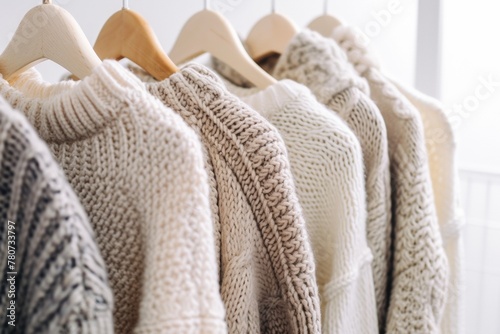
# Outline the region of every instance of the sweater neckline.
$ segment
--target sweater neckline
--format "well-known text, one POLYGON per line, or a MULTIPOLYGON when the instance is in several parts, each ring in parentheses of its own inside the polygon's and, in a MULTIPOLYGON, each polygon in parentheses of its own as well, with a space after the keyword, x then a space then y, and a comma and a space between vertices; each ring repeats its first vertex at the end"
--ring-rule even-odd
POLYGON ((311 95, 309 89, 302 85, 294 81, 288 79, 284 79, 263 89, 261 89, 254 87, 247 88, 236 85, 229 80, 223 77, 220 77, 230 92, 237 96, 245 103, 254 109, 264 117, 269 120, 273 115, 283 109, 289 104, 297 100, 300 96, 311 95))
POLYGON ((39 72, 34 69, 26 71, 15 78, 10 84, 0 76, 0 94, 16 109, 22 112, 34 127, 41 138, 48 143, 60 143, 81 140, 93 136, 119 117, 122 112, 130 105, 134 103, 134 93, 144 92, 144 85, 117 62, 110 60, 106 60, 94 70, 92 74, 80 81, 66 81, 54 84, 44 81, 39 72))

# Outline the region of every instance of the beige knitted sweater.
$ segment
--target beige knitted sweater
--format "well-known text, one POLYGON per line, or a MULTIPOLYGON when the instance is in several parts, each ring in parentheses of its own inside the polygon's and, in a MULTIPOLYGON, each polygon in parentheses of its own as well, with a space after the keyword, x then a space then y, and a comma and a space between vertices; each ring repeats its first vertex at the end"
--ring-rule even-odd
POLYGON ((226 318, 230 333, 320 333, 320 311, 313 256, 301 210, 297 198, 284 143, 275 129, 264 119, 234 96, 229 93, 222 82, 209 70, 200 65, 190 64, 167 80, 148 84, 149 91, 182 116, 198 134, 206 150, 206 161, 211 180, 212 200, 219 254, 221 291, 227 312, 226 318))
POLYGON ((291 80, 284 80, 261 91, 237 87, 226 81, 230 91, 234 92, 276 126, 286 144, 299 197, 304 213, 316 260, 316 275, 320 290, 322 309, 322 333, 378 333, 374 288, 371 266, 372 255, 366 241, 366 200, 364 182, 362 151, 357 138, 340 118, 318 102, 307 88, 291 80))
POLYGON ((0 313, 1 319, 0 332, 4 334, 18 334, 84 333, 106 334, 113 333, 113 297, 108 282, 104 262, 99 251, 86 214, 49 150, 22 114, 14 110, 0 97, 0 261, 2 272, 1 276, 0 313))
POLYGON ((391 82, 382 75, 372 63, 362 64, 357 61, 364 52, 362 44, 355 39, 356 35, 347 27, 339 27, 333 33, 333 37, 347 53, 357 70, 369 83, 372 97, 383 115, 387 128, 391 161, 391 171, 393 190, 394 220, 394 255, 390 304, 386 327, 387 333, 439 333, 447 295, 448 275, 448 264, 439 228, 425 142, 424 128, 418 111, 397 89, 391 82))
POLYGON ((393 81, 396 86, 419 111, 423 121, 425 132, 427 150, 438 218, 445 249, 448 258, 450 273, 448 288, 448 296, 445 310, 441 325, 441 334, 465 334, 465 294, 464 253, 463 228, 465 224, 465 219, 461 205, 459 195, 458 170, 456 162, 456 145, 454 132, 440 102, 413 89, 404 86, 393 81))
POLYGON ((0 81, 0 94, 26 115, 41 137, 46 141, 88 213, 109 273, 110 281, 115 297, 115 328, 117 333, 225 333, 224 312, 218 289, 213 234, 209 204, 207 175, 203 165, 202 149, 196 136, 178 116, 146 92, 143 85, 116 62, 106 61, 93 74, 78 83, 68 82, 55 85, 44 84, 32 70, 18 78, 15 89, 4 81, 0 81))

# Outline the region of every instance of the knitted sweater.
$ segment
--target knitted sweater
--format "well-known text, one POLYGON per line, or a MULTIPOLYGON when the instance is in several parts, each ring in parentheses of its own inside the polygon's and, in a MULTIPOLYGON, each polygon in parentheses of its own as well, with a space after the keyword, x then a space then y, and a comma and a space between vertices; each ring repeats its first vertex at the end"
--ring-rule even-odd
POLYGON ((216 231, 219 247, 221 293, 226 307, 229 333, 320 333, 320 311, 313 256, 301 210, 297 198, 284 143, 275 129, 264 119, 234 96, 229 93, 222 82, 212 72, 200 65, 189 64, 165 81, 148 83, 149 91, 182 116, 198 134, 206 149, 206 161, 211 179, 212 201, 216 231))
MULTIPOLYGON (((356 135, 362 147, 366 175, 367 217, 367 240, 374 257, 372 265, 376 296, 378 319, 380 324, 384 324, 387 305, 387 283, 390 259, 391 235, 390 172, 386 126, 379 110, 364 92, 369 92, 368 86, 364 80, 360 79, 348 61, 343 51, 334 42, 308 30, 304 30, 293 38, 283 55, 277 60, 268 59, 261 65, 278 79, 292 79, 310 88, 319 101, 341 116, 356 135)), ((247 86, 245 82, 221 62, 214 60, 215 68, 236 83, 247 86)))
POLYGON ((107 334, 113 332, 112 312, 114 299, 108 284, 106 271, 87 217, 76 196, 46 146, 38 137, 26 119, 19 113, 13 110, 0 97, 0 260, 2 271, 0 302, 1 333, 98 333, 107 334))
POLYGON ((450 273, 446 306, 441 325, 441 334, 463 334, 466 328, 464 323, 465 317, 465 288, 463 230, 465 223, 463 211, 461 207, 459 196, 458 170, 455 160, 456 145, 454 132, 441 104, 436 100, 410 88, 404 86, 393 81, 396 86, 419 111, 423 121, 425 131, 427 151, 429 156, 430 171, 435 198, 437 213, 445 249, 448 258, 450 273))
POLYGON ((59 162, 88 213, 109 272, 110 280, 115 297, 115 325, 117 333, 183 333, 191 332, 220 333, 225 331, 224 312, 218 288, 213 235, 209 204, 207 175, 204 168, 201 146, 194 132, 188 128, 181 118, 148 94, 141 83, 116 62, 106 61, 81 82, 67 82, 56 85, 46 85, 30 70, 16 81, 17 90, 4 81, 0 82, 0 93, 26 114, 59 162))
POLYGON ((377 322, 372 271, 370 266, 372 255, 366 240, 366 205, 363 168, 363 159, 360 145, 355 136, 341 119, 321 105, 307 88, 290 80, 284 80, 260 92, 256 89, 244 89, 227 82, 230 91, 234 92, 276 126, 286 144, 300 202, 304 210, 308 232, 311 238, 317 267, 316 275, 320 290, 322 309, 322 333, 377 333, 377 322))
POLYGON ((369 83, 372 97, 383 115, 387 128, 393 190, 394 222, 394 253, 391 296, 386 329, 388 333, 438 333, 445 305, 448 279, 448 265, 439 228, 425 142, 425 136, 421 118, 417 110, 377 69, 372 63, 362 64, 356 61, 363 52, 363 45, 355 39, 355 34, 345 27, 339 27, 333 33, 333 37, 347 53, 357 70, 369 83))

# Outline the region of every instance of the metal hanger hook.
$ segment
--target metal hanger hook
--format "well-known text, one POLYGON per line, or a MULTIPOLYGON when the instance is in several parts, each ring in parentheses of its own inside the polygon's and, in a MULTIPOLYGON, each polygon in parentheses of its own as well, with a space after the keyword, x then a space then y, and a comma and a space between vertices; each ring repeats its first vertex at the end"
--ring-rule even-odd
POLYGON ((42 4, 52 4, 52 0, 43 0, 42 4))
POLYGON ((329 0, 324 0, 324 7, 323 12, 324 10, 324 15, 328 15, 329 7, 329 0))
POLYGON ((123 9, 129 9, 129 0, 123 0, 123 9))
POLYGON ((210 4, 209 0, 204 0, 204 8, 205 10, 209 10, 210 8, 210 4))
POLYGON ((276 13, 276 0, 272 0, 271 3, 271 11, 273 14, 276 13))

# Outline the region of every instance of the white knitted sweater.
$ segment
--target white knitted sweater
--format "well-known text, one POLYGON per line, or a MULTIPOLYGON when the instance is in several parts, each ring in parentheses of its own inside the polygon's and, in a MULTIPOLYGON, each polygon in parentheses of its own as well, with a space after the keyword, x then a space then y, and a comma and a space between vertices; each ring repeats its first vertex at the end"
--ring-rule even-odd
MULTIPOLYGON (((372 265, 376 296, 379 325, 384 323, 387 306, 387 289, 391 242, 391 195, 389 159, 386 127, 379 110, 366 94, 369 90, 367 83, 359 77, 348 61, 344 52, 334 42, 308 30, 304 30, 293 38, 283 55, 278 59, 268 59, 260 64, 278 79, 291 79, 309 87, 317 99, 345 120, 360 142, 363 154, 366 177, 367 217, 366 226, 368 244, 374 256, 372 265)), ((244 86, 249 86, 245 81, 221 62, 214 60, 215 68, 234 82, 244 86)))
POLYGON ((225 333, 224 312, 218 289, 212 224, 210 213, 207 175, 204 168, 202 150, 198 139, 181 118, 147 93, 142 84, 116 62, 106 61, 93 74, 78 83, 70 82, 53 85, 42 83, 34 71, 27 72, 18 79, 14 88, 4 81, 0 81, 0 94, 25 114, 49 146, 88 213, 109 272, 110 280, 115 297, 115 325, 117 333, 225 333))
POLYGON ((108 282, 104 262, 99 251, 86 214, 49 150, 23 116, 13 109, 0 97, 0 258, 1 276, 0 313, 1 319, 0 332, 33 334, 68 333, 107 334, 113 332, 113 297, 108 282))
POLYGON ((322 309, 322 333, 377 333, 378 329, 377 325, 375 297, 371 265, 372 255, 366 240, 366 203, 363 168, 363 158, 360 145, 354 134, 340 118, 320 104, 307 88, 290 80, 284 80, 262 91, 237 87, 226 80, 229 89, 258 111, 278 129, 286 144, 299 197, 302 206, 315 257, 322 309))
POLYGON ((393 191, 394 219, 394 255, 390 304, 386 327, 387 333, 439 333, 445 305, 448 282, 448 263, 444 249, 437 216, 426 148, 423 124, 417 109, 400 93, 394 85, 379 72, 372 62, 359 62, 360 57, 365 53, 362 43, 356 39, 356 34, 348 27, 339 27, 333 33, 333 37, 345 51, 357 70, 369 83, 372 97, 384 117, 388 133, 393 191))
MULTIPOLYGON (((226 308, 229 333, 321 333, 319 296, 315 275, 314 260, 301 209, 297 197, 284 144, 275 128, 256 112, 229 93, 224 85, 214 73, 201 65, 189 64, 163 82, 150 82, 147 86, 151 93, 182 116, 189 125, 196 131, 206 150, 206 165, 209 172, 220 267, 221 292, 226 308)), ((153 81, 136 67, 133 71, 144 80, 153 81)))

